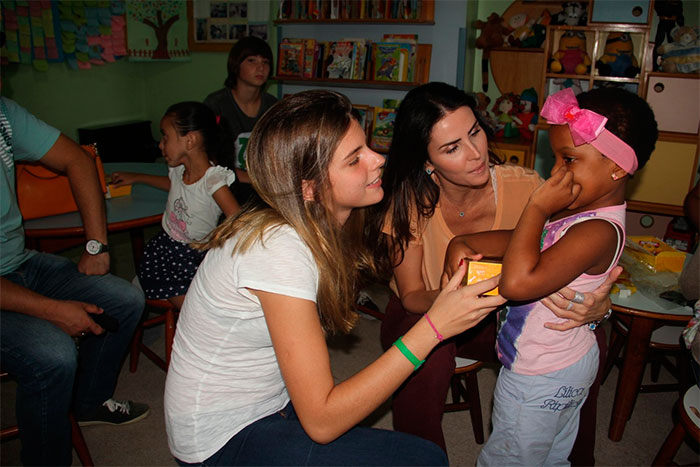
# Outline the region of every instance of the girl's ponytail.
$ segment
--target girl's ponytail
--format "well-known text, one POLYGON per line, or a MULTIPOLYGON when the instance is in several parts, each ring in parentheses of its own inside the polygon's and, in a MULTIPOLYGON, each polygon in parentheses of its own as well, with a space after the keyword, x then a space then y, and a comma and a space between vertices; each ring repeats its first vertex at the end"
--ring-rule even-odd
POLYGON ((204 149, 210 161, 216 164, 222 159, 222 151, 225 132, 218 116, 216 116, 212 110, 202 103, 194 101, 186 101, 172 105, 166 110, 165 115, 173 115, 175 126, 178 132, 181 136, 193 131, 199 131, 202 137, 204 149))

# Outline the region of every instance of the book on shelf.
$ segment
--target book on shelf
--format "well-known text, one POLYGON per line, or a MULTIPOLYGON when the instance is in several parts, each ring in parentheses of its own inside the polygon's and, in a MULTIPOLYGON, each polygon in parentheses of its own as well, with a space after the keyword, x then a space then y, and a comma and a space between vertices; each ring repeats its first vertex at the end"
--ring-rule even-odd
POLYGON ((373 113, 374 107, 366 105, 353 104, 353 110, 359 115, 360 119, 360 125, 365 133, 369 142, 369 138, 373 121, 373 113))
POLYGON ((304 43, 302 39, 288 39, 286 38, 281 41, 279 46, 277 75, 281 76, 302 77, 303 75, 304 61, 304 43))
POLYGON ((354 43, 349 41, 328 42, 324 60, 324 67, 325 69, 324 76, 330 79, 352 79, 352 67, 356 48, 354 43))
POLYGON ((370 147, 374 150, 382 152, 386 152, 389 149, 393 135, 393 131, 396 114, 396 109, 387 109, 379 107, 375 107, 374 110, 372 129, 370 139, 370 147))
POLYGON ((372 49, 373 79, 379 81, 390 81, 399 82, 408 80, 408 70, 410 55, 410 44, 395 42, 378 42, 372 44, 372 49))
POLYGON ((384 34, 382 38, 382 42, 387 42, 404 43, 408 45, 404 46, 409 50, 408 54, 409 58, 408 57, 407 73, 405 81, 414 82, 415 80, 416 57, 418 41, 418 34, 384 34))
POLYGON ((316 41, 315 39, 303 39, 304 51, 303 67, 303 71, 302 76, 305 78, 310 78, 314 77, 314 70, 317 50, 316 41))
POLYGON ((339 20, 350 19, 393 19, 414 20, 420 18, 423 7, 423 0, 279 0, 278 19, 298 19, 302 20, 311 19, 335 19, 339 20))

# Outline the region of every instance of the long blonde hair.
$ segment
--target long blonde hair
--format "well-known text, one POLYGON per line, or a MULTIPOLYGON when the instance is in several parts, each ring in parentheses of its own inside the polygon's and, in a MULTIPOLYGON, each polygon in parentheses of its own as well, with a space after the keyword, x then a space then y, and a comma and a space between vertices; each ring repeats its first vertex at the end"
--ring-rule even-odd
POLYGON ((197 246, 203 249, 220 247, 230 238, 239 233, 233 254, 247 251, 255 242, 261 241, 266 230, 282 225, 290 225, 311 250, 319 271, 317 302, 322 326, 326 332, 349 331, 357 320, 357 314, 353 311, 359 269, 374 269, 371 256, 365 253, 361 233, 361 213, 352 215, 343 228, 327 207, 332 201, 328 171, 331 160, 339 144, 349 128, 353 117, 351 102, 341 94, 329 91, 313 90, 295 94, 280 101, 267 111, 255 126, 247 147, 247 165, 252 184, 262 201, 247 208, 237 216, 228 219, 217 228, 206 242, 197 246), (305 202, 302 192, 302 180, 314 187, 314 200, 305 202))

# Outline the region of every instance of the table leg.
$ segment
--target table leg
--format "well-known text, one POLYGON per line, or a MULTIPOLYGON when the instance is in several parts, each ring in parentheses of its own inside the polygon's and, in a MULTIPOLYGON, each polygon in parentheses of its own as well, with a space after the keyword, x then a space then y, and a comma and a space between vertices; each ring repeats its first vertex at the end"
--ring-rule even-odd
POLYGON ((631 319, 622 368, 619 374, 609 430, 609 438, 614 441, 620 441, 622 437, 626 424, 631 414, 641 382, 652 332, 654 328, 654 320, 636 316, 631 319))

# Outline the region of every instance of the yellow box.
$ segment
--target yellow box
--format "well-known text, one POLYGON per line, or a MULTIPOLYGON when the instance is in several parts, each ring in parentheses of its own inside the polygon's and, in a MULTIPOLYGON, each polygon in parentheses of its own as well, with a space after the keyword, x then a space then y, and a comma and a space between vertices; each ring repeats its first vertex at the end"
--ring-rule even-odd
POLYGON ((127 185, 116 187, 113 184, 109 183, 107 185, 107 192, 105 196, 108 200, 115 197, 126 196, 131 194, 132 185, 127 185))
MULTIPOLYGON (((466 284, 469 285, 491 278, 501 273, 502 263, 482 261, 469 261, 466 279, 466 284)), ((488 291, 483 295, 498 295, 499 293, 498 287, 488 291)))
POLYGON ((681 272, 685 261, 686 253, 677 250, 655 237, 651 236, 627 236, 625 249, 628 254, 634 258, 646 264, 655 272, 664 271, 681 272))

